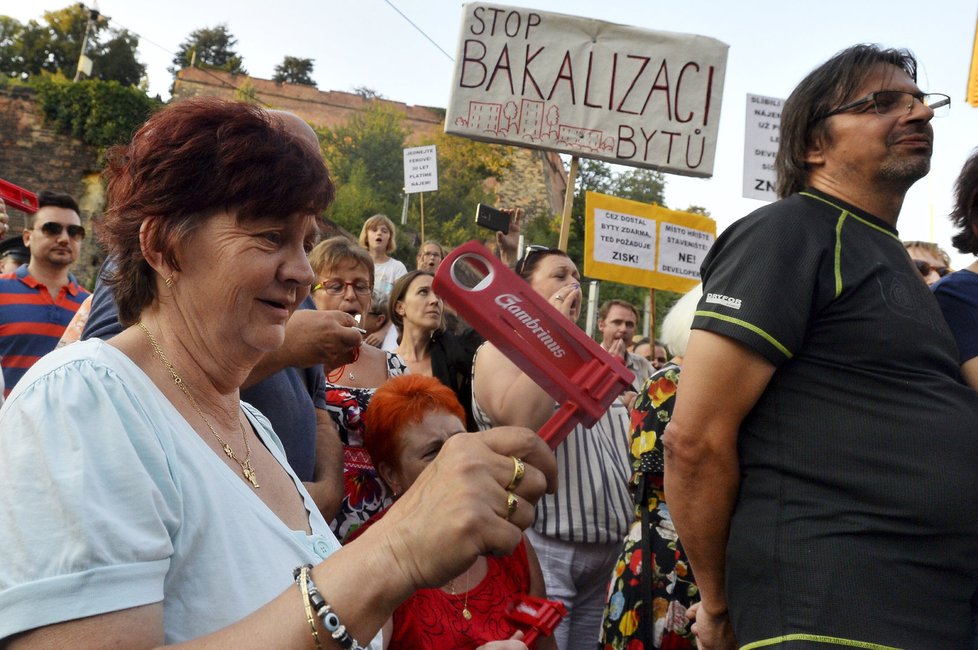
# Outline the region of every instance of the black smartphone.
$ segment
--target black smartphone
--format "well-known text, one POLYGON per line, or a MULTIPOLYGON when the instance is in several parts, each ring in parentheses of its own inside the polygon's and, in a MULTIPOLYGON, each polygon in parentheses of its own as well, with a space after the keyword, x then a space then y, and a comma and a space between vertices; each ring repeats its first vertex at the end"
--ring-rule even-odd
POLYGON ((510 222, 510 216, 502 211, 498 209, 480 203, 477 207, 476 224, 482 227, 492 230, 508 234, 510 222))

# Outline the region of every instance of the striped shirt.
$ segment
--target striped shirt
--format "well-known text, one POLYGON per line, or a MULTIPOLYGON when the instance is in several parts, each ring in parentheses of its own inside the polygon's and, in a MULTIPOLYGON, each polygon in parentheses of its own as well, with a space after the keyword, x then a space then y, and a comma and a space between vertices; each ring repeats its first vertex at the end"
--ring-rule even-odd
POLYGON ((28 369, 41 357, 54 349, 73 316, 89 293, 77 283, 76 278, 69 273, 69 283, 60 290, 56 298, 52 298, 46 286, 39 283, 28 272, 26 263, 12 273, 0 275, 0 359, 4 380, 4 397, 8 394, 28 369))
MULTIPOLYGON (((602 417, 590 429, 578 425, 555 451, 558 471, 558 481, 556 493, 544 495, 537 504, 536 519, 533 527, 539 534, 574 543, 615 543, 624 539, 632 519, 633 506, 628 484, 631 473, 629 451, 629 410, 616 399, 602 417)), ((488 416, 479 406, 473 390, 473 414, 481 431, 494 426, 488 416)))

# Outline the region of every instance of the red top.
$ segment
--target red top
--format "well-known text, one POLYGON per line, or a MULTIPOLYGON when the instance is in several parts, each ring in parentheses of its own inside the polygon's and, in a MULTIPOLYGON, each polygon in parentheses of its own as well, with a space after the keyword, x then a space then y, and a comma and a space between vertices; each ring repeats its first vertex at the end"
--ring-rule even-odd
MULTIPOLYGON (((440 589, 421 589, 399 606, 393 616, 393 632, 389 650, 440 650, 473 649, 488 642, 509 639, 518 630, 505 615, 508 608, 518 594, 529 594, 530 578, 525 543, 522 539, 519 545, 509 557, 487 556, 488 569, 485 578, 468 592, 466 601, 466 593, 462 592, 453 595, 440 589), (463 603, 473 615, 470 621, 463 617, 463 603)), ((464 589, 464 585, 455 584, 457 588, 464 589)))
MULTIPOLYGON (((506 616, 507 610, 516 597, 530 593, 530 576, 524 538, 510 556, 487 556, 487 573, 483 580, 468 591, 466 604, 466 592, 460 591, 455 595, 440 589, 422 589, 417 591, 396 609, 393 616, 393 632, 388 650, 453 650, 474 649, 491 641, 508 639, 518 630, 506 616), (473 616, 469 621, 463 617, 463 603, 473 616)), ((357 536, 383 515, 386 510, 372 518, 368 523, 357 530, 357 536)), ((463 590, 465 586, 456 582, 456 589, 463 590)))

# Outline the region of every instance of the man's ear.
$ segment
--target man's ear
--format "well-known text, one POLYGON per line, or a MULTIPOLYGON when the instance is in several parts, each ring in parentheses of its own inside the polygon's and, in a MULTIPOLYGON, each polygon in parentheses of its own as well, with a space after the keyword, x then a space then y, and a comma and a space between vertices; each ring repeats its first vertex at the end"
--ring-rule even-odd
POLYGON ((384 314, 379 314, 375 316, 378 330, 383 327, 388 323, 388 318, 386 313, 382 313, 384 314))
POLYGON ((824 135, 814 134, 808 144, 803 159, 809 166, 822 166, 825 162, 825 147, 826 141, 824 135))
POLYGON ((395 497, 404 493, 399 478, 399 473, 394 470, 390 465, 385 462, 381 461, 376 467, 378 474, 382 479, 390 488, 395 497))

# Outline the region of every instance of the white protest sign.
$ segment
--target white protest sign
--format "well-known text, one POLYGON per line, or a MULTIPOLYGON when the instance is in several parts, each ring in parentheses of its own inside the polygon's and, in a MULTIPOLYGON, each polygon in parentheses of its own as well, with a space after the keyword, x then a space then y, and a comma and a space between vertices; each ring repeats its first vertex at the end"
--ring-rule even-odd
POLYGON ((775 187, 776 181, 776 173, 774 165, 779 143, 781 111, 784 99, 748 94, 746 102, 746 115, 743 184, 743 197, 771 201, 777 200, 775 187))
POLYGON ((691 176, 712 176, 728 46, 715 39, 696 35, 653 31, 549 12, 480 3, 465 4, 445 131, 479 140, 550 150, 625 165, 649 168, 691 176))
POLYGON ((658 273, 699 281, 702 262, 714 242, 715 236, 712 232, 688 227, 675 223, 664 222, 661 227, 658 254, 658 273))
POLYGON ((595 233, 593 259, 598 262, 610 263, 648 271, 655 271, 655 257, 656 221, 610 210, 598 208, 594 210, 593 225, 595 233))
POLYGON ((435 145, 407 148, 403 150, 405 194, 422 192, 438 190, 438 183, 436 149, 435 145))

